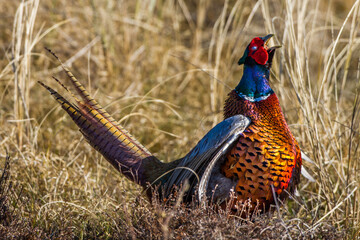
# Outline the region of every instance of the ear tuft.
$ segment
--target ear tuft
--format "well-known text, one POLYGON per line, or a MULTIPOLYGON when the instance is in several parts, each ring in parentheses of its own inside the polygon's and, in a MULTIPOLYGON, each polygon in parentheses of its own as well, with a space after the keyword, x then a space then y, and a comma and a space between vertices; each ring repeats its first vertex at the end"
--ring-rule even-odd
POLYGON ((248 46, 244 52, 243 56, 239 59, 238 64, 240 65, 244 64, 247 56, 248 56, 249 52, 248 47, 250 46, 248 46))

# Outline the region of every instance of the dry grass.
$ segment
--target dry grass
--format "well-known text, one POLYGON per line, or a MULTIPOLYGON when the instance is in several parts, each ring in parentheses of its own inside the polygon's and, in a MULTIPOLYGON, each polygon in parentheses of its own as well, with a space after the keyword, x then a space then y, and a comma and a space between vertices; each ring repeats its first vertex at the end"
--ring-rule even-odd
POLYGON ((289 239, 321 239, 358 238, 360 229, 359 183, 360 179, 359 119, 360 41, 359 33, 360 1, 300 1, 265 0, 256 2, 248 0, 226 1, 174 1, 168 0, 127 1, 103 0, 95 1, 26 0, 20 1, 5 1, 1 4, 0 39, 1 50, 0 75, 0 170, 0 237, 12 239, 25 238, 84 239, 172 238, 289 239), (150 205, 141 193, 141 189, 120 176, 105 160, 86 143, 69 118, 35 81, 42 80, 52 85, 51 74, 64 78, 56 61, 45 53, 44 47, 49 47, 60 56, 103 106, 159 158, 165 161, 173 160, 183 155, 216 123, 222 120, 222 105, 228 91, 238 83, 243 70, 236 63, 248 42, 255 36, 263 36, 269 33, 277 34, 272 43, 284 45, 276 54, 271 82, 279 98, 290 127, 303 149, 315 163, 304 163, 316 179, 314 184, 303 179, 299 189, 300 196, 295 200, 288 201, 279 213, 264 215, 250 221, 229 217, 227 212, 216 213, 213 209, 186 209, 181 206, 167 207, 157 203, 150 205), (10 156, 10 169, 5 163, 8 152, 10 156))

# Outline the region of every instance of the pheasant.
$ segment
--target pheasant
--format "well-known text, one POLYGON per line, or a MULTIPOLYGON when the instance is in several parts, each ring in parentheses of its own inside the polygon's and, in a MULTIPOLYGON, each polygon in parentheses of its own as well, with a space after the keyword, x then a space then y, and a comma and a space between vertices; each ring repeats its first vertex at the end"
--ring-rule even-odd
MULTIPOLYGON (((201 204, 207 203, 210 199, 222 206, 230 206, 232 210, 237 211, 239 203, 249 201, 251 213, 256 208, 267 211, 277 198, 286 199, 289 194, 293 193, 300 179, 302 161, 299 145, 291 133, 286 122, 276 95, 269 85, 270 70, 276 47, 269 48, 267 45, 273 34, 263 37, 254 38, 247 47, 238 63, 244 66, 243 75, 240 82, 235 89, 230 92, 224 106, 224 119, 208 132, 189 153, 182 158, 169 163, 162 162, 153 155, 100 106, 89 94, 82 85, 51 50, 47 50, 57 58, 77 93, 82 98, 79 99, 55 77, 54 78, 61 86, 73 96, 75 102, 70 102, 50 87, 39 81, 42 86, 46 88, 77 125, 88 142, 98 151, 119 171, 132 181, 146 189, 150 186, 156 186, 158 196, 163 200, 183 189, 184 193, 183 198, 185 202, 196 200, 201 204)), ((153 191, 147 190, 147 194, 151 199, 153 191)))

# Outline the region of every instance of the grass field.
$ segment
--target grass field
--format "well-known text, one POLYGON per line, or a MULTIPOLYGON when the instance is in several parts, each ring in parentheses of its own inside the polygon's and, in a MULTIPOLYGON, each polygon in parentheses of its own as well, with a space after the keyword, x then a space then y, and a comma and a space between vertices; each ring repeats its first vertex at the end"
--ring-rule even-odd
POLYGON ((239 0, 212 1, 160 0, 127 1, 105 0, 68 1, 54 0, 0 1, 0 239, 266 239, 360 239, 360 168, 359 101, 360 79, 360 1, 332 0, 265 0, 261 1, 239 0), (290 128, 303 150, 315 163, 303 162, 317 182, 311 183, 303 177, 296 199, 287 201, 279 212, 263 215, 252 220, 231 216, 226 212, 216 212, 212 209, 184 208, 181 204, 171 207, 149 203, 139 188, 124 178, 94 150, 90 147, 67 115, 38 83, 38 79, 61 91, 50 76, 66 79, 57 61, 44 50, 46 46, 56 53, 99 102, 153 153, 163 161, 171 161, 185 155, 211 127, 222 120, 222 106, 228 92, 236 86, 242 74, 242 68, 236 64, 252 37, 264 36, 270 33, 276 34, 270 45, 282 45, 275 55, 270 83, 278 96, 290 128))

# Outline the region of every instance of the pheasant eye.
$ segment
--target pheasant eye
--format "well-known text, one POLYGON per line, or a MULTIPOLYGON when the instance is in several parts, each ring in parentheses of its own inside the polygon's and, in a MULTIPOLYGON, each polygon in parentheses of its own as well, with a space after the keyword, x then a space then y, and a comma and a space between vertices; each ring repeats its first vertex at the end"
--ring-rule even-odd
POLYGON ((257 45, 251 47, 252 52, 253 51, 255 51, 259 48, 256 46, 257 45))

